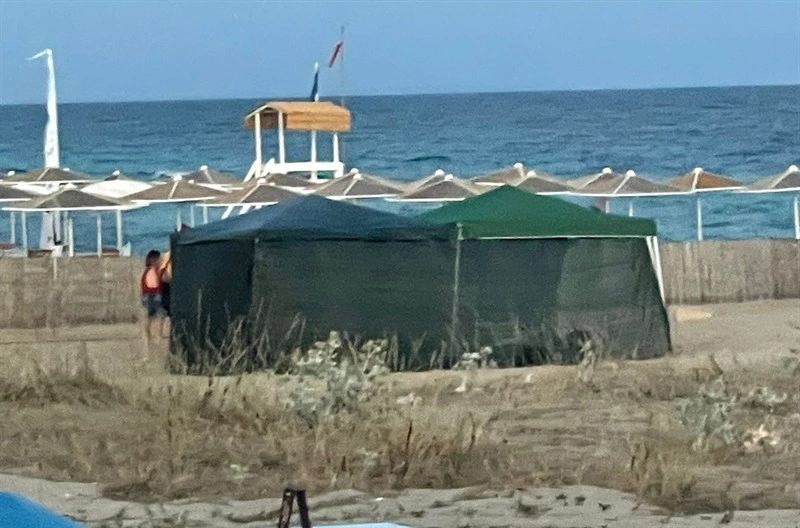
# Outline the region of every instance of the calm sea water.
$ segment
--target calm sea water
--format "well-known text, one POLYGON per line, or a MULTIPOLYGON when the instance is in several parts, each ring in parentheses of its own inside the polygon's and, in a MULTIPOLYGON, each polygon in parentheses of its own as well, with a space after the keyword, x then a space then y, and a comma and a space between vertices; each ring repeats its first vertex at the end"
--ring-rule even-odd
MULTIPOLYGON (((357 167, 362 172, 409 180, 425 176, 440 168, 461 176, 472 176, 518 162, 568 179, 596 172, 608 165, 618 171, 632 169, 644 177, 667 179, 698 166, 748 182, 800 163, 800 86, 615 91, 353 97, 345 102, 353 113, 353 131, 344 137, 342 156, 348 167, 357 167)), ((243 176, 253 161, 253 139, 242 123, 244 114, 259 102, 254 100, 102 104, 63 104, 59 106, 62 165, 100 177, 117 170, 145 180, 193 170, 203 164, 243 176)), ((705 237, 712 238, 793 237, 791 195, 737 195, 728 193, 704 197, 705 237)), ((0 169, 26 169, 42 166, 42 136, 47 114, 43 106, 0 106, 0 169)), ((656 218, 662 236, 676 241, 695 237, 693 199, 674 198, 636 199, 636 215, 656 218)), ((125 214, 125 234, 139 254, 151 247, 166 247, 168 233, 175 224, 176 206, 161 205, 125 214)), ((74 216, 78 249, 91 250, 95 242, 95 218, 74 216)), ((288 135, 288 158, 306 158, 309 146, 307 134, 288 135)), ((0 214, 0 241, 9 239, 8 214, 0 214)), ((266 158, 277 155, 276 137, 265 139, 266 158)), ((627 215, 628 200, 613 200, 612 211, 627 215)), ((110 245, 114 232, 109 215, 104 236, 110 245)), ((321 139, 320 156, 330 156, 330 145, 321 139)), ((38 231, 33 218, 30 226, 32 241, 38 231)), ((381 208, 400 206, 376 203, 381 208)))

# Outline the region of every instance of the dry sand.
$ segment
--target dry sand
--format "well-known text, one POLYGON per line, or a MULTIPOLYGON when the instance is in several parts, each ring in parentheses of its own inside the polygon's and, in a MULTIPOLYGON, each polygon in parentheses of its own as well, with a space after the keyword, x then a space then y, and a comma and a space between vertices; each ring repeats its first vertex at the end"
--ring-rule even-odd
MULTIPOLYGON (((507 450, 515 454, 517 464, 529 472, 552 473, 554 468, 541 468, 532 462, 543 456, 557 466, 566 451, 611 458, 615 453, 595 452, 615 444, 599 442, 598 438, 644 429, 653 412, 623 405, 622 393, 660 406, 660 398, 646 395, 653 387, 651 379, 686 371, 701 372, 707 365, 707 355, 712 354, 724 370, 769 372, 780 367, 783 358, 800 348, 800 299, 672 308, 674 353, 670 357, 644 362, 610 363, 597 372, 603 388, 602 397, 583 396, 555 407, 552 401, 538 400, 537 387, 558 386, 566 393, 574 390, 574 367, 537 367, 525 369, 482 371, 470 380, 470 390, 465 394, 452 393, 463 377, 457 372, 410 373, 392 376, 396 394, 414 392, 428 402, 434 397, 444 413, 459 406, 473 405, 478 413, 481 399, 496 393, 512 401, 505 406, 496 434, 506 437, 507 450), (500 386, 516 386, 516 392, 502 392, 500 386)), ((658 507, 639 503, 634 495, 600 487, 567 485, 554 489, 513 482, 456 490, 407 489, 391 496, 379 497, 348 490, 313 496, 311 502, 312 520, 317 524, 372 521, 391 521, 420 528, 427 527, 586 527, 715 526, 732 516, 727 527, 800 527, 800 509, 748 511, 751 498, 763 496, 768 484, 753 481, 755 469, 736 466, 734 461, 712 469, 721 474, 718 484, 728 481, 725 497, 731 497, 731 512, 725 515, 718 504, 709 507, 718 513, 673 516, 658 507)), ((222 500, 211 502, 189 500, 148 505, 103 498, 96 484, 58 483, 16 475, 0 475, 0 488, 18 492, 91 526, 195 526, 199 527, 274 526, 278 498, 247 501, 222 500)), ((784 474, 778 489, 793 507, 800 502, 800 487, 784 474)), ((767 473, 781 470, 779 459, 764 467, 767 473)), ((682 391, 679 378, 669 390, 682 391)), ((584 458, 562 459, 565 465, 584 458)))

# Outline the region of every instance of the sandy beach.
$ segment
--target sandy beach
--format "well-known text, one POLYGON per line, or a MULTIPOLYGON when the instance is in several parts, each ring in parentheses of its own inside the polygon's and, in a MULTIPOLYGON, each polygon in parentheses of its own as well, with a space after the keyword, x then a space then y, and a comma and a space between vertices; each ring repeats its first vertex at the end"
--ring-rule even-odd
MULTIPOLYGON (((663 359, 635 362, 601 361, 589 375, 574 366, 551 366, 474 372, 440 371, 389 375, 387 406, 369 410, 368 424, 342 418, 336 427, 312 435, 264 417, 286 386, 283 378, 261 374, 213 382, 202 378, 177 378, 158 373, 157 358, 149 362, 84 358, 99 378, 77 392, 56 384, 21 392, 9 378, 14 368, 30 370, 31 356, 14 365, 7 350, 2 354, 9 367, 2 383, 0 448, 0 487, 26 495, 91 526, 273 526, 282 486, 292 482, 308 487, 314 524, 383 520, 418 527, 573 527, 714 526, 726 520, 728 526, 793 527, 800 523, 800 489, 796 475, 800 413, 793 359, 800 344, 800 301, 795 299, 671 308, 674 352, 663 359), (695 434, 681 424, 679 408, 694 400, 718 368, 732 391, 742 400, 761 386, 787 398, 771 410, 736 403, 730 416, 737 428, 747 432, 765 424, 777 441, 750 451, 738 442, 693 452, 695 434), (252 404, 258 406, 258 421, 247 417, 252 404), (363 461, 371 451, 379 458, 372 466, 363 461), (409 465, 398 476, 397 460, 409 465)), ((131 327, 119 326, 121 349, 130 339, 131 327)), ((61 358, 74 366, 79 358, 61 358)))

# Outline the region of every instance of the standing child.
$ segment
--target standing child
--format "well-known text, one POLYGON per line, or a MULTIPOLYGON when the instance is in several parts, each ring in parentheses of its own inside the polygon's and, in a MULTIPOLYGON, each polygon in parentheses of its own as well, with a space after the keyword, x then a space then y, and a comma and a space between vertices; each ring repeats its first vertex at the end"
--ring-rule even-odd
POLYGON ((158 335, 158 319, 161 315, 162 311, 161 296, 161 281, 159 275, 160 252, 156 250, 152 250, 147 253, 145 261, 145 268, 140 279, 140 288, 142 304, 146 312, 146 317, 144 321, 145 339, 147 344, 150 343, 154 335, 158 335), (152 331, 155 330, 156 334, 152 331))

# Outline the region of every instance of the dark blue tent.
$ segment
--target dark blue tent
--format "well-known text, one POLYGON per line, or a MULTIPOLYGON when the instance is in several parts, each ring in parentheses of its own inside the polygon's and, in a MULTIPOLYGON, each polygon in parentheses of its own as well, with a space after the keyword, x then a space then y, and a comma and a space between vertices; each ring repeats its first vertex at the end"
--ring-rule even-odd
POLYGON ((23 497, 7 492, 0 492, 0 528, 79 528, 82 526, 23 497))

